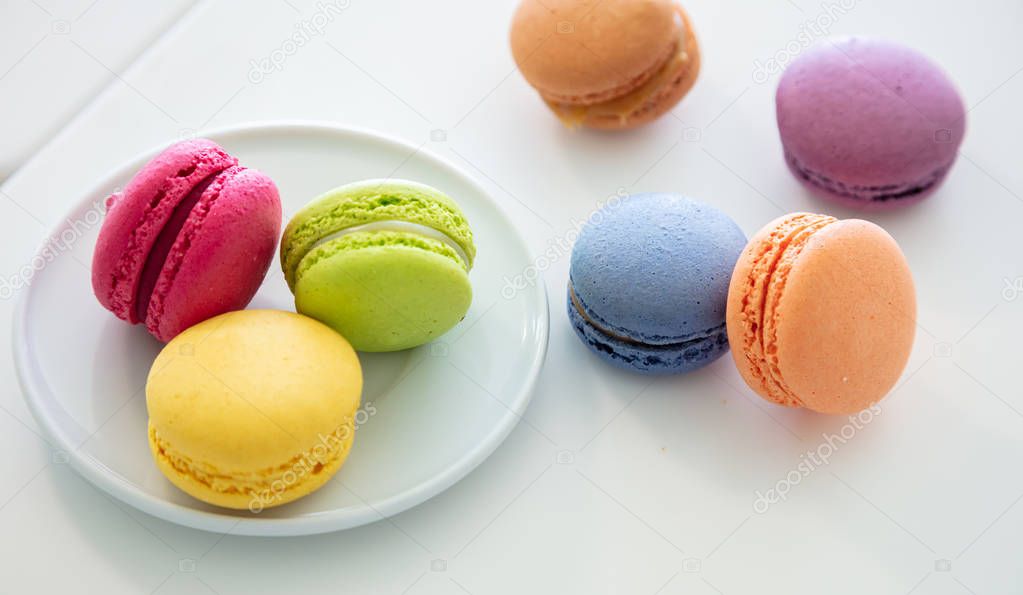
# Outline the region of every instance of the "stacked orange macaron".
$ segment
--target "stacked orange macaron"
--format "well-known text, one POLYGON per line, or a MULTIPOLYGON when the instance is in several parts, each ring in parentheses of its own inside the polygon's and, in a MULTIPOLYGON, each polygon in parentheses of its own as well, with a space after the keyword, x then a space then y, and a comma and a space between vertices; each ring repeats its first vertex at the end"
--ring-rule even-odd
POLYGON ((745 382, 765 399, 786 406, 803 407, 823 413, 854 413, 876 403, 891 390, 906 365, 914 340, 916 307, 914 286, 908 265, 895 240, 877 225, 861 220, 840 220, 824 215, 795 212, 769 223, 751 240, 737 262, 730 284, 726 315, 728 336, 734 359, 745 382))
POLYGON ((511 46, 516 63, 523 75, 560 119, 569 127, 583 126, 602 129, 627 129, 650 122, 671 109, 688 93, 698 76, 700 64, 699 48, 688 15, 674 0, 524 0, 515 15, 511 31, 511 46))

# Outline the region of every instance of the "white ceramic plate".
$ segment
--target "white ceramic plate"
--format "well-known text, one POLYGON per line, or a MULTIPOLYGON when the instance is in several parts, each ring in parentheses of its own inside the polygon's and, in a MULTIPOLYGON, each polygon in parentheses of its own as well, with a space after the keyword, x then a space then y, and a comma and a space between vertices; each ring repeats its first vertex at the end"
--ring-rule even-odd
MULTIPOLYGON (((323 489, 296 502, 256 514, 210 507, 177 490, 160 474, 151 459, 147 444, 144 384, 151 362, 161 347, 141 326, 128 326, 103 309, 92 295, 89 268, 104 198, 157 152, 140 157, 103 181, 77 204, 53 235, 67 244, 49 244, 40 253, 42 268, 21 298, 14 326, 15 358, 24 394, 36 419, 82 475, 115 497, 159 518, 200 529, 246 535, 296 535, 333 531, 372 522, 415 506, 451 486, 486 458, 511 431, 526 408, 545 356, 549 326, 548 306, 542 282, 511 292, 504 279, 519 276, 532 260, 526 244, 488 193, 457 167, 414 146, 369 132, 313 123, 271 123, 215 131, 206 135, 237 156, 242 164, 264 171, 278 183, 286 219, 313 197, 336 186, 361 179, 395 177, 420 181, 442 189, 461 204, 475 231, 479 255, 471 275, 475 298, 465 320, 434 343, 406 352, 360 355, 366 377, 360 426, 348 463, 323 489)), ((276 261, 250 308, 293 309, 293 302, 276 261)))

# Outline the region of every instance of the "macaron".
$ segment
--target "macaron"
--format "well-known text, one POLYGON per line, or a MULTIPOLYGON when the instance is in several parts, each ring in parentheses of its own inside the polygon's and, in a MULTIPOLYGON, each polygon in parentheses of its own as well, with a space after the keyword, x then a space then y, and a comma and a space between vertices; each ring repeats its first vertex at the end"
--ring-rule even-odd
POLYGON ((779 82, 776 98, 777 120, 786 161, 796 178, 815 193, 855 208, 880 209, 912 204, 934 193, 952 168, 965 132, 965 107, 956 86, 938 66, 920 52, 893 42, 867 38, 851 37, 821 42, 809 49, 789 66, 779 82))
POLYGON ((580 340, 601 359, 620 368, 648 374, 668 374, 692 371, 713 361, 728 350, 725 316, 730 273, 747 239, 731 218, 714 208, 678 194, 650 193, 614 199, 589 217, 572 249, 567 302, 568 319, 580 340))
POLYGON ((469 222, 455 201, 439 190, 413 181, 389 180, 367 180, 336 188, 313 200, 292 218, 285 230, 281 245, 281 264, 298 311, 323 322, 342 333, 358 351, 379 352, 408 349, 436 339, 463 319, 473 299, 469 273, 477 254, 469 222))
POLYGON ((523 0, 513 18, 510 39, 514 59, 523 76, 567 127, 583 126, 600 129, 628 129, 653 121, 676 105, 694 85, 700 69, 700 51, 689 17, 679 4, 671 0, 523 0))
POLYGON ((179 142, 167 148, 139 170, 123 189, 107 198, 107 212, 93 253, 92 286, 99 303, 118 317, 132 324, 143 323, 152 335, 165 343, 191 325, 224 312, 244 308, 258 289, 272 261, 281 225, 281 207, 277 188, 270 177, 239 165, 237 160, 212 141, 201 139, 179 142))
POLYGON ((727 305, 727 329, 733 357, 744 380, 760 396, 779 405, 805 408, 822 413, 847 414, 858 412, 880 401, 893 387, 906 366, 914 340, 916 308, 914 284, 908 264, 895 240, 876 224, 860 220, 839 220, 825 215, 794 213, 776 219, 757 233, 742 252, 731 279, 727 305))
POLYGON ((177 487, 197 499, 218 506, 257 512, 298 499, 318 489, 340 469, 352 447, 362 385, 362 372, 356 354, 345 339, 321 323, 295 313, 267 310, 247 310, 227 313, 205 321, 182 332, 164 347, 152 365, 146 385, 149 445, 158 469, 177 487))

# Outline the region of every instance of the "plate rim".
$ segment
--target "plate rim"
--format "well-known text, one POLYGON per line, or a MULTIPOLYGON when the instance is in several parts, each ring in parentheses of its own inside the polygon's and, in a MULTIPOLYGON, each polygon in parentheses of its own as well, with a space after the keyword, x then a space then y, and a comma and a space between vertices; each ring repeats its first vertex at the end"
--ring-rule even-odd
MULTIPOLYGON (((18 296, 12 326, 13 353, 16 373, 23 398, 40 428, 52 441, 51 448, 60 448, 67 455, 69 464, 93 485, 110 495, 150 515, 180 525, 211 532, 244 536, 299 536, 339 531, 382 520, 419 505, 452 487, 487 459, 506 439, 522 418, 531 400, 549 348, 550 330, 550 307, 545 279, 539 270, 532 298, 541 301, 539 345, 529 365, 528 377, 523 387, 505 407, 509 410, 482 440, 438 475, 385 499, 375 506, 356 496, 363 503, 353 509, 327 511, 296 518, 248 518, 195 509, 151 495, 105 466, 100 460, 80 452, 71 439, 57 430, 60 426, 47 409, 47 402, 55 402, 40 371, 34 369, 35 360, 30 355, 26 321, 34 285, 30 283, 18 296)), ((499 201, 471 175, 448 159, 425 148, 376 130, 333 122, 313 120, 270 120, 244 122, 197 132, 196 136, 222 142, 233 137, 259 133, 296 131, 357 137, 398 147, 425 156, 477 191, 512 228, 514 241, 529 255, 528 244, 499 201)), ((130 176, 138 167, 178 140, 173 140, 156 146, 119 165, 88 189, 65 213, 74 212, 87 207, 89 198, 110 188, 115 180, 130 176)), ((42 254, 47 242, 64 228, 62 222, 51 228, 34 255, 42 254)))

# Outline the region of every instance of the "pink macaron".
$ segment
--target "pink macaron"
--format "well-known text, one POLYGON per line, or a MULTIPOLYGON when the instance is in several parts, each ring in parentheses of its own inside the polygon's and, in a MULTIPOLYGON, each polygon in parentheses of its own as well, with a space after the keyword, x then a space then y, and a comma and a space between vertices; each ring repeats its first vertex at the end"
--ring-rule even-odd
POLYGON ((273 181, 264 174, 238 165, 238 161, 210 140, 198 139, 175 143, 151 160, 130 180, 124 190, 107 198, 108 210, 93 254, 92 285, 100 304, 130 324, 144 323, 152 336, 167 342, 186 328, 221 313, 244 308, 256 293, 273 259, 281 225, 282 213, 278 191, 273 181))

